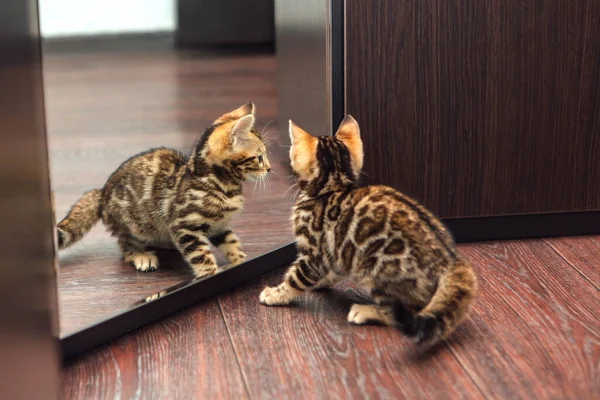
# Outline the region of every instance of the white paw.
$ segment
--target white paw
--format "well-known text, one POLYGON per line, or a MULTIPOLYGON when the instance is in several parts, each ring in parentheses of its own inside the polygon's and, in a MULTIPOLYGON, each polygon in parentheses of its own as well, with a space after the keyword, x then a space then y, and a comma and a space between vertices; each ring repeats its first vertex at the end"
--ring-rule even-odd
POLYGON ((359 325, 365 324, 370 321, 377 319, 377 315, 374 311, 372 306, 356 304, 354 304, 351 309, 348 315, 348 322, 359 325))
POLYGON ((235 266, 241 264, 247 257, 248 256, 244 253, 240 251, 235 255, 231 257, 228 259, 229 263, 229 266, 235 266))
POLYGON ((209 267, 205 268, 194 268, 194 275, 196 279, 201 279, 209 277, 215 275, 218 271, 219 270, 215 267, 209 267))
POLYGON ((161 292, 154 294, 145 298, 145 302, 147 302, 147 303, 158 299, 167 293, 166 291, 161 291, 161 292))
POLYGON ((266 287, 261 293, 259 299, 262 304, 269 305, 286 305, 290 303, 292 299, 290 296, 286 296, 278 287, 272 288, 274 287, 266 287))
POLYGON ((157 271, 159 263, 158 262, 158 258, 152 253, 140 253, 133 256, 132 262, 136 269, 137 270, 143 272, 148 272, 157 271))

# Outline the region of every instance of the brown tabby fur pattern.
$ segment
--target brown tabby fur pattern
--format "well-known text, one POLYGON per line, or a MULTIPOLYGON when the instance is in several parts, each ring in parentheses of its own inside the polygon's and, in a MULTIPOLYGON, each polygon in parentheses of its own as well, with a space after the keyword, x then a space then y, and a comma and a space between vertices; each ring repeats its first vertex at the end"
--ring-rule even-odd
POLYGON ((253 129, 255 106, 250 103, 218 118, 203 134, 189 157, 167 148, 152 149, 128 159, 111 175, 102 189, 96 189, 86 192, 58 225, 59 248, 63 249, 79 241, 100 218, 112 235, 116 236, 125 260, 134 265, 138 271, 149 272, 158 269, 158 259, 150 247, 177 248, 198 277, 210 276, 218 271, 216 260, 209 247, 209 241, 223 253, 231 265, 239 264, 246 256, 242 251, 240 242, 230 225, 231 217, 243 207, 242 181, 263 179, 270 169, 263 138, 253 129))
POLYGON ((378 323, 395 326, 420 344, 431 345, 448 336, 468 315, 477 291, 477 279, 469 262, 457 256, 455 242, 446 227, 430 212, 414 200, 389 187, 380 185, 359 187, 357 182, 363 163, 363 150, 358 123, 350 116, 346 116, 334 137, 313 137, 290 121, 290 134, 292 141, 290 159, 301 193, 293 209, 292 221, 297 239, 298 257, 288 270, 281 285, 264 288, 259 300, 266 305, 287 305, 304 291, 330 287, 345 278, 349 278, 370 294, 375 304, 365 305, 353 304, 348 315, 348 321, 355 324, 378 323))

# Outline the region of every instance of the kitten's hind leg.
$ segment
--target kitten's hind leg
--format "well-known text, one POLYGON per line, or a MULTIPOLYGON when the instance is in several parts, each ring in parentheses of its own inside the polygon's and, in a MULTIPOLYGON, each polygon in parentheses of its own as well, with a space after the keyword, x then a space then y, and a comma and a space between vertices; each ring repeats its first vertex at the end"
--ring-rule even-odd
POLYGON ((138 271, 145 272, 152 272, 157 270, 159 265, 158 259, 153 251, 144 251, 144 246, 138 241, 128 236, 121 236, 118 241, 125 261, 132 264, 138 271))
POLYGON ((316 283, 312 289, 314 291, 327 291, 337 284, 341 279, 341 277, 333 272, 331 270, 327 275, 323 277, 320 281, 316 283))
POLYGON ((275 287, 267 287, 260 293, 260 302, 267 305, 287 305, 291 303, 293 299, 300 295, 303 291, 312 289, 318 283, 322 280, 325 274, 317 264, 311 262, 307 256, 302 255, 292 264, 286 273, 283 282, 279 285, 275 287))

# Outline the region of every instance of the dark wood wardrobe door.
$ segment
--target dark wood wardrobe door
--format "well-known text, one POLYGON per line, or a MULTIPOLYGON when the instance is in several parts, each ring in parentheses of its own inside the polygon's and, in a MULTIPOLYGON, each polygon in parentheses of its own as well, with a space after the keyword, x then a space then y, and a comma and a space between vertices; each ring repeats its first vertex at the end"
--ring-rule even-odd
POLYGON ((600 210, 600 0, 346 0, 346 109, 360 122, 365 148, 365 170, 374 181, 386 183, 417 198, 444 218, 592 210, 600 210))

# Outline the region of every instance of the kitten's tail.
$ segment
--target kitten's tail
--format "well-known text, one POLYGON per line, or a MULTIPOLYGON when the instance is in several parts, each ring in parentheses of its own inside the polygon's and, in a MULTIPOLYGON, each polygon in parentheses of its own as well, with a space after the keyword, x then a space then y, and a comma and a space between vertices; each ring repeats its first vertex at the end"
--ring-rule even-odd
POLYGON ((469 261, 462 259, 457 259, 454 265, 446 271, 439 281, 437 289, 428 305, 422 310, 416 314, 412 313, 400 305, 394 306, 394 316, 401 331, 415 340, 417 344, 422 344, 430 346, 445 338, 466 318, 469 313, 478 290, 477 278, 469 261))
POLYGON ((102 192, 99 188, 87 192, 74 204, 65 218, 58 224, 57 229, 59 248, 63 249, 68 247, 83 238, 91 229, 101 217, 101 198, 102 192))

